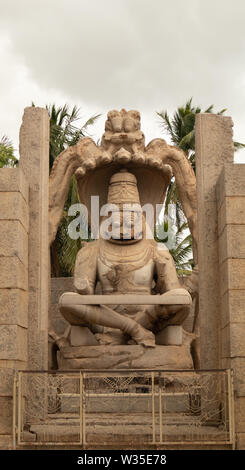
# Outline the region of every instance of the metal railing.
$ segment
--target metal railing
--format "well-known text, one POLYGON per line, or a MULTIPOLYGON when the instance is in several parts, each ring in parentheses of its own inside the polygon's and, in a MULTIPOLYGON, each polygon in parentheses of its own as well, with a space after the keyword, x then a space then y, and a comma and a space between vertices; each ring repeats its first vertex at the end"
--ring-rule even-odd
POLYGON ((13 402, 13 446, 74 446, 82 448, 110 446, 116 448, 123 446, 135 448, 144 445, 166 446, 175 445, 227 445, 234 446, 233 390, 231 370, 163 371, 141 370, 115 370, 91 371, 20 371, 15 375, 13 402))

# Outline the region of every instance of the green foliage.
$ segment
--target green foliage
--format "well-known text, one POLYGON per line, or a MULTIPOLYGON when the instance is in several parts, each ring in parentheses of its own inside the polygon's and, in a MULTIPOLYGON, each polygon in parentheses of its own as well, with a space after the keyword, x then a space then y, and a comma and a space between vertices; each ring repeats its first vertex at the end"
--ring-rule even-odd
POLYGON ((5 135, 1 138, 0 143, 0 168, 5 167, 13 167, 17 166, 19 160, 15 157, 14 152, 14 148, 12 142, 5 135))
MULTIPOLYGON (((167 111, 156 112, 160 119, 160 123, 164 132, 167 132, 171 139, 171 143, 183 150, 190 161, 195 171, 195 120, 196 114, 203 112, 204 113, 213 113, 214 105, 210 105, 206 110, 202 111, 200 107, 192 105, 192 97, 185 103, 186 104, 176 109, 171 119, 167 111)), ((234 147, 235 151, 245 147, 244 143, 234 142, 234 147)), ((227 109, 225 108, 215 113, 223 116, 227 109)))
MULTIPOLYGON (((170 136, 172 144, 179 148, 185 153, 186 157, 190 162, 194 171, 195 171, 195 118, 197 114, 202 112, 207 113, 213 113, 214 106, 210 105, 206 110, 202 111, 200 106, 193 106, 191 97, 183 106, 177 108, 171 119, 167 111, 163 111, 156 113, 160 117, 160 121, 163 131, 166 132, 170 136)), ((192 260, 187 258, 191 252, 191 238, 190 234, 182 240, 183 236, 183 227, 185 224, 187 229, 187 224, 179 198, 178 191, 174 178, 169 186, 165 202, 165 216, 167 216, 169 204, 175 204, 176 209, 177 239, 180 247, 178 250, 178 246, 172 255, 175 261, 177 270, 179 272, 183 269, 186 275, 188 271, 184 265, 191 267, 192 265, 192 260), (181 264, 179 262, 181 257, 181 264)), ((245 144, 234 142, 234 147, 235 151, 245 147, 245 144)), ((223 109, 215 114, 223 115, 227 109, 223 109)))
MULTIPOLYGON (((195 170, 195 120, 196 114, 203 112, 206 113, 213 113, 214 106, 210 105, 206 110, 202 111, 200 107, 192 105, 192 97, 184 105, 178 108, 174 113, 172 118, 170 118, 167 111, 156 112, 160 118, 160 122, 164 132, 167 132, 171 139, 171 143, 176 146, 183 150, 195 170)), ((225 113, 226 109, 222 109, 221 111, 217 112, 217 114, 221 115, 225 113)))
MULTIPOLYGON (((57 156, 68 147, 76 144, 79 140, 87 135, 88 127, 92 125, 100 115, 91 116, 80 128, 77 124, 80 119, 80 111, 75 105, 70 111, 67 103, 62 107, 58 107, 54 104, 46 106, 50 117, 50 144, 49 148, 50 164, 50 171, 57 156)), ((74 175, 71 180, 70 186, 66 202, 64 207, 63 216, 57 231, 56 238, 51 247, 51 273, 54 278, 60 276, 67 277, 73 275, 74 266, 77 253, 81 247, 82 239, 74 240, 69 237, 67 231, 71 219, 68 215, 69 206, 80 202, 74 175)), ((36 106, 33 102, 31 106, 36 106)))
MULTIPOLYGON (((169 250, 174 260, 175 264, 176 270, 179 276, 183 276, 190 275, 192 271, 193 264, 192 254, 192 239, 191 235, 188 230, 188 225, 185 221, 177 230, 174 236, 175 240, 175 247, 169 250)), ((168 225, 168 221, 165 219, 162 223, 158 225, 158 235, 159 236, 155 235, 155 239, 157 242, 164 243, 168 242, 168 236, 164 236, 167 234, 169 226, 168 225)))

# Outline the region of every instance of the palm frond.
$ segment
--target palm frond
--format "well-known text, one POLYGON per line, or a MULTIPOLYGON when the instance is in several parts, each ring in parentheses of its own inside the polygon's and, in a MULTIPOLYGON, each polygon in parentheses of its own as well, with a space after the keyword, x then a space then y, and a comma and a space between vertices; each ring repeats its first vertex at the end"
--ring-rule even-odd
POLYGON ((235 141, 233 142, 234 144, 234 148, 235 152, 241 149, 245 148, 245 144, 235 141))

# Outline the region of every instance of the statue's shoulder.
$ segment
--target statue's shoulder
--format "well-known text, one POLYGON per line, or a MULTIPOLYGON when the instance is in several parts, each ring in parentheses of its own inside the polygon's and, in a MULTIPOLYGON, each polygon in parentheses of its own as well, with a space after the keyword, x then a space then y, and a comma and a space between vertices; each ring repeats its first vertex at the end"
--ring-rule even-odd
POLYGON ((155 240, 151 240, 152 248, 153 248, 154 258, 156 262, 165 262, 170 259, 171 259, 171 255, 168 249, 164 243, 160 242, 156 242, 155 240))
POLYGON ((84 262, 88 259, 91 259, 91 262, 94 257, 97 257, 97 255, 99 247, 99 240, 94 240, 96 241, 87 242, 83 241, 82 243, 82 247, 78 252, 77 256, 77 260, 80 261, 84 262))

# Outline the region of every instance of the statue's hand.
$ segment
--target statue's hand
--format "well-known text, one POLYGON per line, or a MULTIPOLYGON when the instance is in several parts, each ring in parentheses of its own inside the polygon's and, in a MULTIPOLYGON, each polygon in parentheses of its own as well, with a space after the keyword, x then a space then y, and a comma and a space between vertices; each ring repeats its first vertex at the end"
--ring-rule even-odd
POLYGON ((88 279, 77 279, 74 281, 74 285, 79 294, 86 295, 88 295, 93 294, 93 290, 89 283, 88 279))

